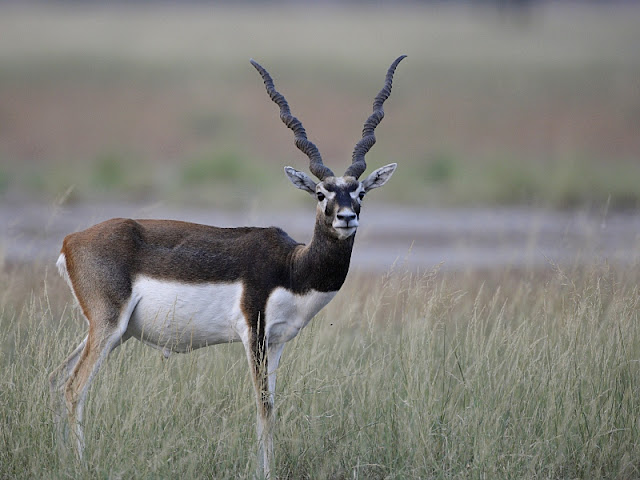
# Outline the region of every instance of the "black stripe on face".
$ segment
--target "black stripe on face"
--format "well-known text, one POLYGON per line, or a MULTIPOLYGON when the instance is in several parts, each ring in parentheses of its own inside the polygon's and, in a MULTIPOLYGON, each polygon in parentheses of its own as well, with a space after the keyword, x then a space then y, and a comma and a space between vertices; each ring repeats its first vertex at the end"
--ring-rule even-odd
POLYGON ((355 181, 349 181, 347 182, 340 182, 343 184, 339 185, 335 182, 328 182, 323 184, 325 189, 330 192, 337 192, 343 190, 347 192, 353 192, 357 190, 360 184, 359 182, 355 181))
POLYGON ((338 207, 352 207, 352 198, 349 192, 345 189, 341 189, 336 191, 336 195, 333 200, 337 203, 338 207))

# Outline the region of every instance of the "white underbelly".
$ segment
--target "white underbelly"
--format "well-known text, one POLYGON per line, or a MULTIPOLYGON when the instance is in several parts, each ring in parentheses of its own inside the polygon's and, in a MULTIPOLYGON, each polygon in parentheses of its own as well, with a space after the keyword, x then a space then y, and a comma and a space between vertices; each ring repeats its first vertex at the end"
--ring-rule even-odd
POLYGON ((247 332, 247 327, 241 308, 241 302, 243 287, 241 282, 217 284, 192 284, 155 279, 139 275, 133 283, 133 293, 140 298, 129 322, 127 336, 135 337, 147 344, 160 348, 167 354, 171 352, 184 352, 210 345, 245 340, 247 332))

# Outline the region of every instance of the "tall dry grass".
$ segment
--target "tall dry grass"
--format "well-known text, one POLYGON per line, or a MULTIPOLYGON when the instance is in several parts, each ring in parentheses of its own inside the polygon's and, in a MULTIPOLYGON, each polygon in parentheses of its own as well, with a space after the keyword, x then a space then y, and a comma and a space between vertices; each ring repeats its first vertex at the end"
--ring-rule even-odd
MULTIPOLYGON (((546 272, 510 272, 476 275, 391 273, 381 278, 353 274, 342 292, 286 349, 279 371, 276 453, 278 478, 637 478, 640 474, 640 353, 638 269, 622 270, 603 265, 586 269, 546 272)), ((113 353, 90 390, 86 413, 87 467, 54 444, 47 375, 81 339, 85 329, 61 281, 35 267, 22 267, 0 273, 0 372, 0 478, 250 478, 255 462, 255 404, 241 345, 222 345, 163 360, 160 353, 132 340, 113 353)))

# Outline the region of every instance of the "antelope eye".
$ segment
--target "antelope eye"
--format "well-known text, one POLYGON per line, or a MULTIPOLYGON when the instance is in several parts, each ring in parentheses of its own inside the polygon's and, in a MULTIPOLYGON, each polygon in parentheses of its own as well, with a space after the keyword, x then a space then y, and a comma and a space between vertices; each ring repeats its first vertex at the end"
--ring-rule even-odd
POLYGON ((361 200, 365 197, 366 193, 365 191, 361 191, 359 194, 359 199, 361 200))
POLYGON ((318 201, 322 202, 325 198, 325 195, 321 192, 317 192, 316 194, 318 201))

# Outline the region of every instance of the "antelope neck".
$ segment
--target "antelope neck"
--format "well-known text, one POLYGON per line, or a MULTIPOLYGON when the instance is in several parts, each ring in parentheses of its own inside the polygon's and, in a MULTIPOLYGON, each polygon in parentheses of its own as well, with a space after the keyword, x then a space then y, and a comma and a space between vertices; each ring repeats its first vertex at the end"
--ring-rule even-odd
POLYGON ((307 290, 311 289, 322 292, 336 291, 340 289, 348 273, 355 234, 344 240, 339 240, 330 234, 327 227, 316 221, 313 237, 310 243, 305 246, 301 246, 295 251, 291 261, 291 280, 293 285, 297 285, 299 290, 307 290))

